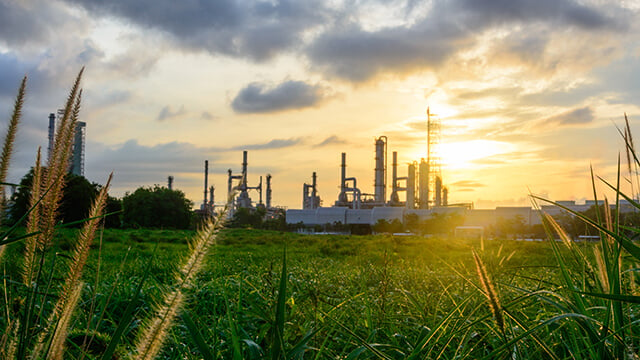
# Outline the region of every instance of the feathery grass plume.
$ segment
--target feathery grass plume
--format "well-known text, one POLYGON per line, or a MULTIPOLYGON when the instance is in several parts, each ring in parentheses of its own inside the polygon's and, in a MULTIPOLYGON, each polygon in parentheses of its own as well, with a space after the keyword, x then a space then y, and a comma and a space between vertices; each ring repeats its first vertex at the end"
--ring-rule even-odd
POLYGON ((185 300, 184 291, 193 285, 196 276, 202 265, 204 260, 210 249, 215 243, 217 234, 226 219, 229 205, 228 204, 215 220, 211 219, 206 220, 203 228, 196 233, 194 240, 190 245, 190 254, 185 263, 176 275, 177 281, 176 289, 166 294, 160 306, 156 309, 155 316, 142 329, 136 344, 136 354, 135 359, 154 359, 163 346, 167 334, 176 316, 179 312, 185 300))
POLYGON ((594 256, 596 263, 597 269, 598 271, 596 273, 601 284, 601 291, 607 291, 610 287, 608 277, 607 269, 603 255, 601 249, 596 246, 593 247, 594 256))
POLYGON ((64 184, 64 178, 68 170, 73 139, 75 128, 79 113, 81 101, 81 96, 80 83, 84 69, 82 68, 75 80, 67 100, 63 116, 60 122, 56 136, 53 150, 49 157, 47 169, 43 182, 42 188, 47 191, 42 202, 42 208, 40 228, 41 233, 38 237, 38 244, 41 249, 45 248, 49 243, 53 236, 58 207, 61 200, 64 184))
MULTIPOLYGON (((10 120, 5 138, 2 152, 0 156, 0 183, 5 183, 11 156, 13 151, 13 146, 15 142, 15 138, 19 121, 21 117, 22 109, 24 102, 27 77, 23 77, 23 78, 15 100, 13 112, 10 120)), ((4 186, 0 186, 0 198, 4 198, 5 194, 4 186)), ((2 206, 0 203, 0 212, 2 212, 2 206)))
POLYGON ((483 289, 486 296, 489 302, 489 306, 492 312, 495 321, 498 326, 504 335, 505 328, 503 314, 498 295, 494 287, 492 282, 489 277, 486 269, 483 262, 475 251, 473 251, 474 258, 478 275, 483 289))
MULTIPOLYGON (((28 215, 26 230, 27 233, 35 233, 39 228, 39 224, 40 220, 39 215, 41 212, 41 207, 39 202, 41 195, 42 169, 41 164, 41 148, 38 147, 35 165, 33 169, 33 174, 31 190, 29 204, 29 208, 34 208, 28 215)), ((30 286, 34 275, 37 252, 37 236, 25 238, 25 251, 24 260, 22 268, 23 280, 24 284, 30 286)))
MULTIPOLYGON (((0 156, 0 184, 5 183, 11 156, 13 152, 13 146, 15 142, 15 138, 19 121, 21 117, 23 104, 24 102, 27 77, 25 76, 22 81, 17 94, 12 115, 10 120, 5 138, 2 152, 0 156)), ((5 199, 5 189, 4 185, 0 185, 0 199, 5 199)), ((0 260, 3 256, 7 246, 0 246, 0 260)), ((0 213, 4 212, 3 203, 0 203, 0 213)))
MULTIPOLYGON (((63 336, 65 338, 68 331, 69 321, 64 319, 70 317, 77 304, 77 299, 74 299, 75 293, 81 290, 82 285, 81 276, 89 254, 90 247, 100 223, 105 209, 108 196, 108 191, 113 174, 110 175, 106 183, 97 196, 89 213, 88 220, 84 224, 75 243, 67 276, 60 291, 57 303, 49 316, 46 330, 40 333, 36 347, 34 349, 34 354, 38 355, 43 349, 44 342, 49 334, 53 334, 53 339, 63 336)), ((62 346, 65 342, 62 340, 52 341, 52 343, 47 358, 52 358, 54 354, 62 353, 62 350, 56 348, 57 345, 62 346)))
MULTIPOLYGON (((79 301, 84 285, 82 282, 78 282, 76 286, 71 293, 72 294, 67 295, 66 304, 59 319, 56 324, 56 328, 54 332, 46 359, 59 360, 63 359, 65 342, 68 335, 69 329, 71 322, 72 315, 79 301)), ((34 355, 32 358, 36 358, 34 355)))

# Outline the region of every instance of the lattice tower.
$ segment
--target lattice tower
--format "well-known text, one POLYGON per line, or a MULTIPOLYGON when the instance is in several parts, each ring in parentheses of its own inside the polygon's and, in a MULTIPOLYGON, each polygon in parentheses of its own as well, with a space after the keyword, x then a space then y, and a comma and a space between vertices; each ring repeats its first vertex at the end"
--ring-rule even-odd
POLYGON ((435 204, 435 193, 436 185, 435 187, 436 177, 441 177, 441 158, 439 154, 439 148, 441 124, 438 115, 430 113, 430 109, 427 107, 427 162, 429 166, 429 175, 428 173, 429 184, 428 188, 430 193, 433 193, 434 195, 429 194, 428 196, 430 204, 435 204))

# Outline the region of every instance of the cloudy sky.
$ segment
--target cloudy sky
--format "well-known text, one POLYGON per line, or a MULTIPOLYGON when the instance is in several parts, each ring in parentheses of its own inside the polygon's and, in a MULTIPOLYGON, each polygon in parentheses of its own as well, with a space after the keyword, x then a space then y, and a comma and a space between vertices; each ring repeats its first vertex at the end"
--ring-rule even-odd
POLYGON ((85 65, 82 119, 87 125, 85 176, 102 184, 112 170, 116 174, 112 194, 118 196, 142 186, 165 185, 168 174, 198 207, 203 197, 203 162, 209 159, 210 179, 220 203, 226 196, 227 168, 239 173, 243 150, 249 150, 249 184, 256 186, 260 175, 272 174, 274 204, 299 209, 303 183, 310 182, 312 172, 318 172, 319 192, 325 206, 334 203, 338 193, 340 152, 347 152, 347 175, 357 177, 362 192, 373 193, 374 143, 377 136, 388 136, 388 150, 399 152, 400 176, 406 176, 406 164, 426 156, 426 107, 441 120, 440 153, 444 182, 450 189, 450 202, 474 202, 478 208, 527 203, 528 191, 558 200, 591 198, 589 167, 604 178, 615 179, 617 155, 622 146, 616 128, 628 113, 632 127, 640 127, 640 63, 639 2, 595 0, 450 0, 446 1, 316 0, 133 0, 0 0, 0 113, 7 120, 21 76, 28 75, 28 95, 10 180, 17 181, 33 163, 38 145, 46 149, 47 115, 62 105, 76 73, 85 65))

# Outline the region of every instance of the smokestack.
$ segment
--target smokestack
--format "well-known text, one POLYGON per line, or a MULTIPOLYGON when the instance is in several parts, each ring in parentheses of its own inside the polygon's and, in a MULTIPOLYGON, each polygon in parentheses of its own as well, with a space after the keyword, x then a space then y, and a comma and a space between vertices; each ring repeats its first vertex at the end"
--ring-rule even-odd
POLYGON ((246 189, 247 185, 247 164, 248 166, 247 159, 247 150, 243 151, 243 155, 242 172, 242 185, 243 189, 246 189))
POLYGON ((347 201, 346 188, 346 153, 343 152, 341 155, 341 178, 340 187, 341 191, 339 195, 338 201, 341 202, 345 202, 347 201))
POLYGON ((209 189, 209 201, 210 209, 213 210, 214 206, 214 196, 215 188, 214 186, 210 186, 209 189))
POLYGON ((317 176, 316 172, 313 172, 312 177, 312 208, 314 208, 314 209, 318 207, 318 204, 316 204, 317 194, 317 176))
POLYGON ((208 160, 205 160, 204 177, 204 198, 203 205, 206 206, 207 204, 208 183, 208 160))
POLYGON ((173 185, 174 177, 170 175, 169 177, 168 175, 168 188, 169 190, 173 190, 173 185))
POLYGON ((449 192, 447 187, 444 187, 443 190, 443 206, 448 206, 448 192, 449 192))
POLYGON ((260 176, 260 180, 258 188, 259 192, 259 204, 263 204, 262 199, 262 176, 260 176))
POLYGON ((271 178, 272 178, 271 174, 267 174, 266 177, 266 207, 267 209, 271 208, 272 193, 271 184, 271 178))

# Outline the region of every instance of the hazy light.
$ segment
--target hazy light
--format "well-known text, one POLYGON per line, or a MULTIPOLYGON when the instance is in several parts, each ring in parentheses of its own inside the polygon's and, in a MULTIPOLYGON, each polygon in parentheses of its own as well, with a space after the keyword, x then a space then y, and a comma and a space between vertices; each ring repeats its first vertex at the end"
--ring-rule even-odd
POLYGON ((441 159, 441 163, 444 168, 452 169, 469 168, 475 167, 472 163, 473 161, 511 152, 515 150, 515 145, 503 142, 487 140, 471 140, 462 142, 444 143, 439 145, 438 155, 441 159))

